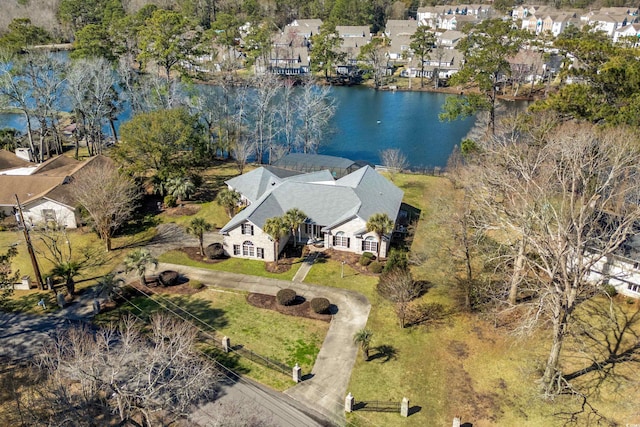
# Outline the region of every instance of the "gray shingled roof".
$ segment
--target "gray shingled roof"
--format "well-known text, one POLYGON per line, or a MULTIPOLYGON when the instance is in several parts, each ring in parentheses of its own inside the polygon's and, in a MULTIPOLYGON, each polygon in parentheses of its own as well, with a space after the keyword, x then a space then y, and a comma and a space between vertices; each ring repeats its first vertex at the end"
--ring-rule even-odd
POLYGON ((247 221, 261 228, 268 218, 281 216, 288 210, 295 207, 303 211, 313 223, 331 228, 357 216, 366 221, 373 213, 385 213, 395 220, 404 193, 368 165, 335 182, 316 178, 330 178, 330 171, 325 171, 301 175, 287 179, 266 192, 256 201, 243 210, 220 230, 223 234, 247 221))
POLYGON ((229 180, 225 181, 226 184, 240 193, 252 203, 256 202, 269 188, 281 183, 282 181, 279 177, 270 171, 261 167, 245 174, 233 178, 229 180))

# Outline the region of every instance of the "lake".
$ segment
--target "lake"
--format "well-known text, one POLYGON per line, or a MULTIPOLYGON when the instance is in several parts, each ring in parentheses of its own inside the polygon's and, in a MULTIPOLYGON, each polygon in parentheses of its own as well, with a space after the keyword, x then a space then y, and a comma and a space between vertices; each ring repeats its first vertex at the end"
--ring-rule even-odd
POLYGON ((452 122, 440 122, 438 116, 447 96, 441 93, 376 91, 368 88, 337 87, 332 90, 339 105, 333 121, 334 134, 330 136, 328 143, 320 148, 320 154, 341 156, 356 160, 365 160, 375 164, 380 164, 380 151, 389 148, 398 148, 405 154, 412 168, 431 168, 435 166, 446 166, 447 161, 455 145, 459 145, 474 124, 473 118, 452 122))
MULTIPOLYGON (((320 147, 319 153, 345 157, 354 160, 364 160, 374 164, 380 164, 379 152, 390 147, 400 149, 408 159, 411 168, 417 169, 439 167, 445 166, 454 146, 459 144, 474 124, 473 118, 452 122, 439 122, 438 115, 447 95, 438 93, 377 91, 362 87, 333 87, 332 92, 337 102, 337 110, 331 124, 332 132, 329 136, 326 144, 320 147)), ((11 127, 24 131, 26 125, 23 116, 18 114, 0 114, 0 128, 11 127)), ((129 111, 125 111, 117 123, 121 123, 129 117, 129 111)))

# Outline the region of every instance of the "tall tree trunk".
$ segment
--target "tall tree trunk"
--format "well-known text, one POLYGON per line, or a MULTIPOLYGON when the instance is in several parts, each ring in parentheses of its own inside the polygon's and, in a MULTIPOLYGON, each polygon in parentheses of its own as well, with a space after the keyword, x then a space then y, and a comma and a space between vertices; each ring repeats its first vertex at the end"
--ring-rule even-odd
POLYGON ((115 126, 114 119, 113 117, 109 117, 110 128, 111 128, 113 139, 114 137, 114 144, 118 142, 118 137, 117 132, 115 126))
POLYGON ((552 396, 557 394, 559 390, 559 382, 561 378, 561 372, 559 368, 560 355, 566 333, 568 317, 567 313, 559 300, 553 310, 554 310, 553 319, 553 332, 552 343, 549 354, 544 373, 541 379, 541 389, 546 396, 552 396))
POLYGON ((514 270, 511 279, 510 288, 509 293, 508 300, 511 305, 515 305, 517 302, 517 298, 518 290, 522 277, 525 258, 525 244, 523 240, 519 241, 518 253, 514 265, 514 270))
POLYGON ((35 148, 32 129, 31 120, 30 116, 26 110, 23 111, 27 122, 27 133, 29 145, 29 147, 31 150, 31 154, 35 156, 35 148))

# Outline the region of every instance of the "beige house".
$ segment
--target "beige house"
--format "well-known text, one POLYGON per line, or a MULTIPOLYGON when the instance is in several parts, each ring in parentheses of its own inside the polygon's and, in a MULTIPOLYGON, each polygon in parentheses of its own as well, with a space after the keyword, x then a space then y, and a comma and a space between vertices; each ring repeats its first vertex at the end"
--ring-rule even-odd
MULTIPOLYGON (((308 216, 295 238, 303 244, 311 243, 325 247, 360 254, 364 252, 376 253, 379 246, 381 258, 387 256, 391 233, 379 241, 375 233, 366 232, 366 222, 375 213, 385 213, 394 221, 399 217, 403 192, 370 166, 364 166, 338 179, 327 169, 313 172, 291 175, 291 171, 265 166, 227 181, 229 188, 238 191, 248 205, 220 230, 225 251, 229 256, 270 261, 276 260, 276 246, 274 240, 261 229, 269 218, 282 217, 289 209, 298 208, 308 216)), ((281 236, 278 252, 282 251, 286 242, 293 237, 291 233, 281 236)))
POLYGON ((14 215, 16 206, 16 195, 18 196, 23 212, 25 223, 29 226, 52 221, 71 229, 77 227, 79 221, 75 204, 69 190, 69 185, 75 173, 95 161, 104 161, 105 157, 97 156, 83 162, 62 155, 39 164, 30 163, 19 159, 12 153, 2 150, 0 154, 0 210, 4 216, 14 215))

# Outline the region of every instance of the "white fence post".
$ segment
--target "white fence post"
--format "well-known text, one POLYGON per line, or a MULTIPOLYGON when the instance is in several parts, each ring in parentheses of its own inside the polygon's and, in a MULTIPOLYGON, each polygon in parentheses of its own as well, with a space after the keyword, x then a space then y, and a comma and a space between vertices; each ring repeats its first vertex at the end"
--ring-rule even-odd
POLYGON ((349 392, 345 399, 345 412, 347 412, 349 413, 353 411, 354 405, 355 400, 351 393, 349 392))

